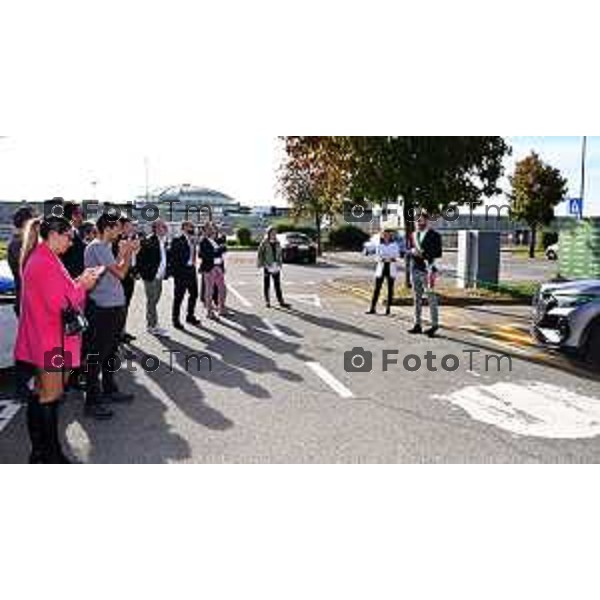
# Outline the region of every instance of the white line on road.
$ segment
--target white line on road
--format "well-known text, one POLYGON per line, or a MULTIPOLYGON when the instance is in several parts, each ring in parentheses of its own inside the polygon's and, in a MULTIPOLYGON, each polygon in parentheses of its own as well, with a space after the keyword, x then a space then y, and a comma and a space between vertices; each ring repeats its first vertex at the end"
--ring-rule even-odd
POLYGON ((342 398, 353 398, 354 396, 352 392, 337 379, 318 362, 307 362, 307 366, 328 385, 342 398))
POLYGON ((9 424, 12 419, 19 411, 21 407, 20 404, 11 400, 2 400, 0 403, 0 432, 9 424))
POLYGON ((268 319, 263 319, 264 323, 266 324, 268 328, 270 333, 276 337, 283 339, 285 335, 273 322, 268 319))
POLYGON ((252 307, 252 304, 236 290, 233 286, 229 285, 227 285, 227 289, 235 296, 244 307, 248 308, 252 307))

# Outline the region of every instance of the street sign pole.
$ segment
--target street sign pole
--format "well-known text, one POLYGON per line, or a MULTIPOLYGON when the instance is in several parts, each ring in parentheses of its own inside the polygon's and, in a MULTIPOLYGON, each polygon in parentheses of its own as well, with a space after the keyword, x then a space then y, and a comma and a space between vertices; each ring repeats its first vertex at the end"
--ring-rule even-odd
POLYGON ((585 187, 586 165, 587 143, 587 136, 583 136, 582 145, 581 173, 581 189, 580 193, 581 203, 581 211, 579 215, 580 220, 583 216, 583 206, 585 195, 585 187))

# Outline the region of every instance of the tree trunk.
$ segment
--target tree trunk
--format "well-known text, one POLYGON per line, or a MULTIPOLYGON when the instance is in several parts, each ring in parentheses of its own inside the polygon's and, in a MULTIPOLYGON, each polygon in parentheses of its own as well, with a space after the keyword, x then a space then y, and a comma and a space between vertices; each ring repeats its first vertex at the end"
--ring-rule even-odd
POLYGON ((321 237, 322 233, 321 228, 321 217, 320 215, 317 211, 315 214, 315 222, 317 234, 317 254, 319 257, 322 256, 322 246, 321 237))
POLYGON ((535 224, 531 226, 530 247, 529 251, 529 255, 531 259, 535 258, 536 249, 537 235, 537 227, 535 224))

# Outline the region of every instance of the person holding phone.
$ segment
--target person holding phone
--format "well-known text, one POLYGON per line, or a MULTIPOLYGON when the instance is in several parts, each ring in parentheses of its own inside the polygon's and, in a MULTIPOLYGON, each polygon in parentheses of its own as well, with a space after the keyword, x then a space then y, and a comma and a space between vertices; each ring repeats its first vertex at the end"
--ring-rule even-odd
POLYGON ((114 379, 117 351, 126 316, 126 298, 122 283, 130 268, 132 255, 139 248, 139 242, 130 240, 120 240, 117 258, 113 254, 112 245, 122 232, 122 225, 119 220, 110 214, 104 213, 99 218, 96 225, 98 230, 99 237, 88 245, 85 252, 85 267, 98 267, 101 274, 97 285, 90 295, 86 313, 89 323, 89 329, 86 336, 86 345, 87 379, 84 410, 86 415, 100 420, 109 419, 113 416, 113 412, 106 404, 129 402, 133 400, 133 395, 120 392, 114 379))
POLYGON ((291 308, 290 304, 284 301, 281 285, 281 272, 283 261, 283 255, 281 245, 277 237, 277 233, 274 227, 269 227, 264 238, 258 248, 257 261, 258 268, 263 270, 263 289, 266 307, 271 308, 270 295, 270 289, 271 279, 273 280, 277 299, 281 307, 286 308, 291 308))
POLYGON ((66 310, 83 311, 87 293, 96 286, 100 271, 88 268, 74 281, 59 258, 71 247, 73 233, 71 223, 62 217, 50 217, 46 219, 38 218, 29 221, 25 231, 21 256, 22 289, 21 310, 15 347, 15 360, 30 366, 35 379, 35 390, 29 395, 26 419, 31 445, 30 463, 70 463, 62 449, 58 429, 58 415, 59 401, 63 394, 66 379, 71 369, 79 367, 81 356, 81 334, 66 335, 64 324, 64 314, 66 310))

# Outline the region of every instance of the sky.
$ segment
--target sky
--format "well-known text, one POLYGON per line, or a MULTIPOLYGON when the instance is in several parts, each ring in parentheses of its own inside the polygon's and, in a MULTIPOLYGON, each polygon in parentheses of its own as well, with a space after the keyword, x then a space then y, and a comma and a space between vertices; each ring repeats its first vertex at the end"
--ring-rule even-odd
MULTIPOLYGON (((104 201, 128 201, 145 191, 145 157, 148 161, 150 188, 187 183, 208 187, 224 192, 246 205, 282 204, 283 200, 278 197, 276 172, 280 154, 280 147, 276 136, 256 134, 220 135, 208 130, 174 129, 173 132, 157 131, 153 134, 137 134, 125 131, 119 135, 99 132, 60 133, 55 136, 13 135, 0 140, 0 200, 37 200, 60 196, 67 198, 93 198, 95 188, 98 199, 104 201)), ((506 162, 507 174, 512 172, 515 162, 534 149, 545 160, 559 168, 568 179, 570 196, 579 196, 581 181, 581 137, 575 136, 517 136, 508 138, 514 153, 506 162)), ((588 142, 587 176, 586 181, 586 214, 600 214, 600 137, 589 137, 588 142)), ((501 186, 508 191, 508 181, 504 179, 501 186)))

